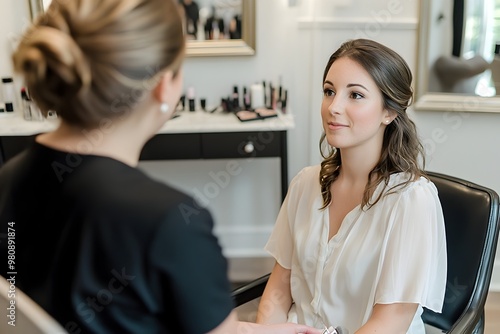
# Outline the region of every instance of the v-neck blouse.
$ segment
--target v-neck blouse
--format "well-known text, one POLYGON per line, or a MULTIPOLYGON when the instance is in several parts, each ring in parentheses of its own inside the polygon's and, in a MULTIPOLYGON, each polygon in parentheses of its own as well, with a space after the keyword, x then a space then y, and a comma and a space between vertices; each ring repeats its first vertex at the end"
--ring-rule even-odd
MULTIPOLYGON (((346 215, 337 233, 329 240, 329 209, 320 210, 322 202, 319 180, 320 165, 303 168, 291 182, 287 196, 281 208, 273 231, 265 248, 283 267, 291 270, 291 292, 294 303, 288 314, 288 320, 321 328, 325 326, 343 326, 352 334, 369 320, 374 304, 388 304, 402 302, 420 304, 408 333, 426 333, 420 316, 424 307, 441 312, 445 292, 447 260, 444 220, 440 203, 435 185, 423 177, 392 193, 387 193, 389 188, 406 180, 405 174, 397 173, 392 175, 381 199, 369 209, 362 209, 359 205, 346 215)), ((374 199, 384 189, 381 183, 373 195, 374 199)))

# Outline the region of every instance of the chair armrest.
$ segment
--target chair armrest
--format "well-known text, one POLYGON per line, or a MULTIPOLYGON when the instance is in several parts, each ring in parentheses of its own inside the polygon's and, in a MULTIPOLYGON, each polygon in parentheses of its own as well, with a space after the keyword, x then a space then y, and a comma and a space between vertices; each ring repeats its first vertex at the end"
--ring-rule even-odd
POLYGON ((250 282, 240 287, 239 287, 232 291, 232 296, 236 307, 242 305, 255 299, 260 297, 264 290, 270 275, 271 274, 267 274, 250 282))

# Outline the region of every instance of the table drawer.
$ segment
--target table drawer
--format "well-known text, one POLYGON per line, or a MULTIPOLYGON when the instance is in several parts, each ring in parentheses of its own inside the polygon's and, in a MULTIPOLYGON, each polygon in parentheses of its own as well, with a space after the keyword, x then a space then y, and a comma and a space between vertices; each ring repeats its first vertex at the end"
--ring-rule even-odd
POLYGON ((275 157, 280 155, 280 143, 282 136, 286 135, 286 132, 268 131, 260 132, 247 132, 225 133, 205 133, 201 134, 201 142, 203 158, 207 159, 228 158, 261 157, 275 157))
POLYGON ((149 140, 144 147, 140 156, 140 160, 162 160, 185 159, 199 159, 203 156, 201 155, 200 134, 158 134, 149 140))

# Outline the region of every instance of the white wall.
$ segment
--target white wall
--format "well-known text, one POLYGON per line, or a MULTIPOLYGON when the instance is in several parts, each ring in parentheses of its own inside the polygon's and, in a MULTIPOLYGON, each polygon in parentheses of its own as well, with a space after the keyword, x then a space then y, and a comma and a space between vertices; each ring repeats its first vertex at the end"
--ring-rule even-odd
MULTIPOLYGON (((289 105, 295 116, 296 128, 289 132, 289 168, 290 178, 304 166, 319 162, 318 143, 321 129, 319 111, 321 95, 321 77, 327 58, 344 40, 363 36, 375 39, 395 49, 406 59, 415 73, 417 48, 419 1, 405 0, 298 0, 296 7, 288 7, 288 0, 257 0, 257 55, 248 57, 192 58, 185 61, 185 86, 195 86, 198 96, 206 96, 209 105, 216 103, 221 97, 230 94, 233 84, 246 85, 265 79, 277 81, 281 75, 283 84, 290 92, 289 105)), ((500 177, 498 172, 500 164, 500 114, 409 111, 417 124, 428 152, 428 170, 451 174, 492 188, 500 193, 500 177)), ((240 241, 250 247, 260 247, 263 235, 276 216, 279 206, 279 177, 276 158, 241 162, 243 173, 236 178, 214 198, 210 206, 219 225, 245 233, 250 225, 256 224, 262 227, 256 235, 250 235, 248 240, 240 241)), ((142 163, 142 167, 154 176, 175 184, 189 192, 201 189, 211 181, 209 172, 223 171, 228 161, 187 161, 142 163)), ((16 32, 23 26, 19 18, 27 16, 27 8, 23 1, 0 0, 0 8, 14 14, 5 16, 0 23, 0 50, 5 50, 6 37, 12 32, 16 32)), ((10 74, 9 56, 0 51, 0 75, 10 74)), ((500 291, 500 265, 497 261, 492 287, 500 291)))
POLYGON ((7 0, 0 0, 0 4, 1 12, 5 15, 2 15, 2 20, 0 20, 0 77, 13 76, 10 54, 13 46, 12 42, 29 23, 29 8, 27 0, 19 0, 15 1, 7 0))

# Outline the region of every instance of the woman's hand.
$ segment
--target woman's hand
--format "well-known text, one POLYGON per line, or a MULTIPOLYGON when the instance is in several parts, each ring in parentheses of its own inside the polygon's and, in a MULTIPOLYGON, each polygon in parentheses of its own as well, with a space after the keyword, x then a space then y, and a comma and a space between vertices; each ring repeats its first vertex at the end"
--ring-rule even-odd
POLYGON ((292 323, 273 324, 271 325, 237 321, 236 311, 233 310, 229 316, 216 328, 207 334, 321 334, 322 330, 303 325, 292 323))
POLYGON ((264 325, 249 323, 240 322, 237 333, 274 334, 321 334, 322 330, 307 326, 293 323, 289 323, 268 325, 264 325))

